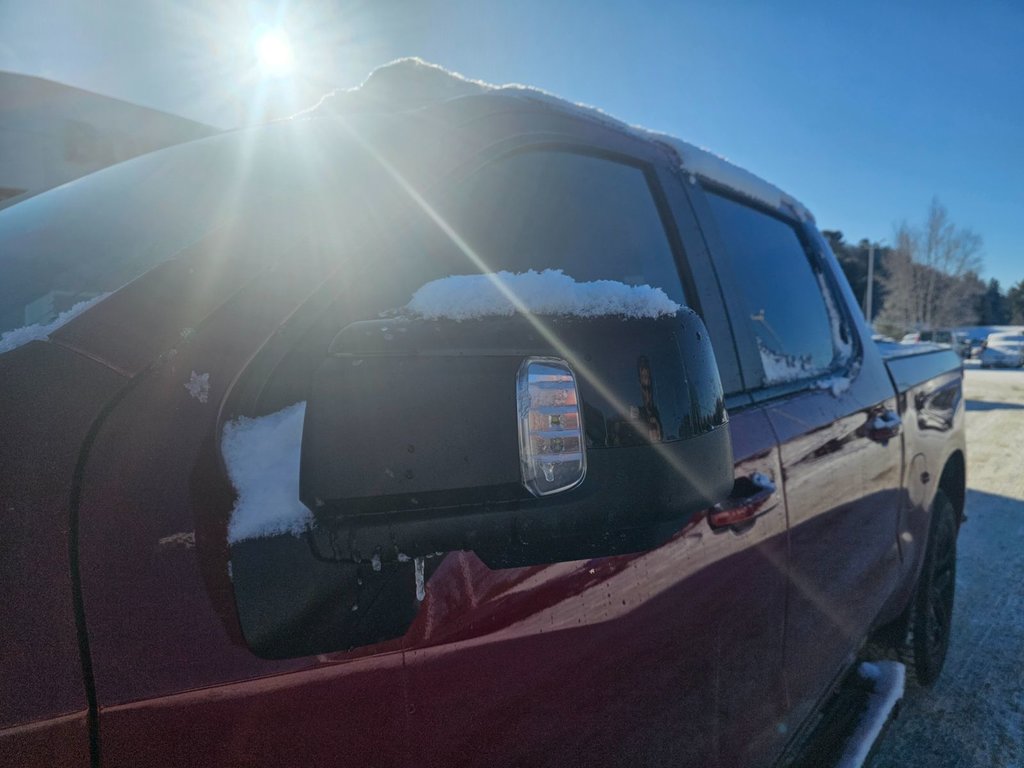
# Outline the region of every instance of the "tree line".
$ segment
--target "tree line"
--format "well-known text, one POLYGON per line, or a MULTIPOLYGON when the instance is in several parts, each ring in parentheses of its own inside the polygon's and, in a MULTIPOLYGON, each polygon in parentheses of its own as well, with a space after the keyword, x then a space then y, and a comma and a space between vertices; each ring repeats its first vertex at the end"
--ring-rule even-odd
POLYGON ((874 245, 874 269, 872 311, 869 320, 879 332, 897 337, 908 331, 974 325, 1024 324, 1024 278, 1004 292, 998 280, 983 281, 979 276, 983 266, 981 236, 969 228, 956 226, 945 207, 938 199, 933 199, 922 224, 899 223, 894 230, 891 244, 875 244, 863 238, 855 245, 844 241, 842 231, 823 230, 861 306, 865 308, 865 296, 867 292, 869 250, 874 245))

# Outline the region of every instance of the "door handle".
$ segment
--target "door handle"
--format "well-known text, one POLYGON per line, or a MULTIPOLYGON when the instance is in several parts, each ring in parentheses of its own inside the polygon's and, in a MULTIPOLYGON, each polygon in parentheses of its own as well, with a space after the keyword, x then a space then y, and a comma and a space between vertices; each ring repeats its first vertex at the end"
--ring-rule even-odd
POLYGON ((708 514, 708 521, 711 528, 718 531, 730 528, 737 532, 753 524, 759 516, 767 512, 772 508, 764 509, 765 504, 772 498, 777 489, 775 483, 768 477, 760 472, 747 477, 738 478, 735 483, 732 496, 710 508, 708 514))
POLYGON ((885 410, 872 418, 868 425, 867 435, 869 439, 880 443, 884 443, 900 434, 902 430, 902 421, 898 413, 890 410, 885 410))

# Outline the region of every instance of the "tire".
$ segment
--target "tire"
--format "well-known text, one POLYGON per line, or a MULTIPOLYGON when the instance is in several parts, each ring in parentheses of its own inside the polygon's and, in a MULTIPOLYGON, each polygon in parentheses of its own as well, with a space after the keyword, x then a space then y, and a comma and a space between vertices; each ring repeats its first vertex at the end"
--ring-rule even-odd
POLYGON ((916 679, 920 685, 930 686, 937 680, 942 670, 948 650, 955 591, 957 528, 955 508, 941 488, 937 493, 932 510, 932 524, 924 561, 913 600, 912 619, 912 655, 916 679))

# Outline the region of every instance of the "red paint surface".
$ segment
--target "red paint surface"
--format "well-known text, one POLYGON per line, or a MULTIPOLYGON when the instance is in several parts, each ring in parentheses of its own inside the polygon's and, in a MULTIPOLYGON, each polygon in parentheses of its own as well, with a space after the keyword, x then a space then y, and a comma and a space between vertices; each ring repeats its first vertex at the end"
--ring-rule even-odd
POLYGON ((0 380, 5 400, 0 406, 0 639, 0 763, 54 764, 31 756, 67 753, 70 765, 82 754, 88 755, 88 740, 85 728, 69 724, 64 717, 87 708, 74 609, 69 552, 70 510, 74 473, 81 443, 104 402, 124 384, 122 378, 103 366, 52 344, 32 343, 0 356, 0 380), (74 382, 70 389, 46 386, 48 382, 74 382))
POLYGON ((70 768, 88 768, 90 763, 88 722, 86 711, 34 722, 0 730, 0 766, 66 766, 70 768))

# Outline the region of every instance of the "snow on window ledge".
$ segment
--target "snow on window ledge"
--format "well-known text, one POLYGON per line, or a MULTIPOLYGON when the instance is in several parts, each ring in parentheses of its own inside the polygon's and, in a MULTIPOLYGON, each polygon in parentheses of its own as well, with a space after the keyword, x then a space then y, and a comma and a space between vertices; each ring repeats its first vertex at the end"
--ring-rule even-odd
POLYGON ((765 376, 764 385, 769 386, 794 382, 822 374, 826 370, 815 367, 811 362, 809 356, 786 355, 778 353, 764 345, 762 341, 758 338, 758 347, 765 376))
POLYGON ((839 397, 847 391, 848 391, 852 383, 851 377, 843 375, 837 375, 815 381, 815 388, 830 391, 833 397, 839 397))
POLYGON ((312 525, 312 515, 299 499, 299 473, 305 402, 299 402, 277 412, 257 418, 240 417, 224 425, 221 449, 230 479, 238 495, 228 526, 228 543, 233 544, 244 540, 285 534, 300 535, 312 525))
POLYGON ((848 371, 826 376, 827 370, 814 367, 807 357, 779 354, 767 348, 759 339, 758 344, 761 360, 765 375, 764 386, 768 387, 797 382, 802 380, 813 379, 809 384, 809 388, 829 391, 833 397, 839 397, 849 390, 858 367, 854 366, 848 371))
POLYGON ((7 331, 0 336, 0 355, 35 340, 45 340, 58 329, 103 300, 109 296, 109 292, 75 304, 67 310, 59 314, 56 319, 46 324, 35 324, 7 331))
POLYGON ((617 316, 628 318, 654 318, 677 313, 682 307, 668 297, 662 289, 645 285, 632 285, 610 280, 578 282, 560 270, 549 269, 539 272, 531 270, 524 273, 499 272, 490 274, 456 275, 432 281, 419 288, 405 308, 407 312, 425 319, 448 319, 460 321, 500 316, 511 316, 520 311, 541 315, 588 317, 617 316))
POLYGON ((823 274, 815 273, 822 293, 830 326, 834 353, 832 364, 829 368, 815 368, 808 357, 780 354, 770 349, 758 338, 758 347, 765 374, 765 386, 788 383, 826 374, 830 370, 849 368, 845 373, 837 373, 813 382, 813 388, 830 391, 834 397, 839 397, 849 389, 860 365, 847 366, 853 357, 854 347, 849 338, 849 329, 823 274))

